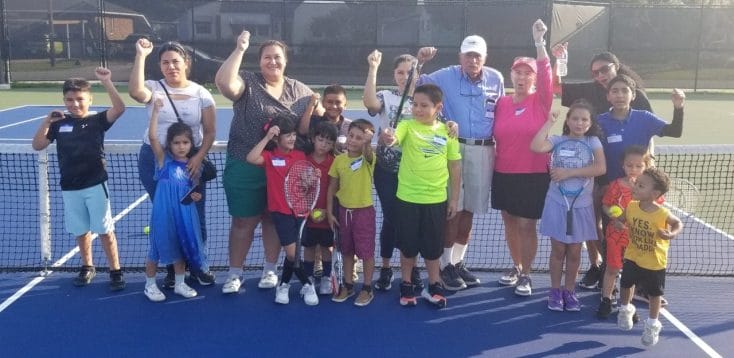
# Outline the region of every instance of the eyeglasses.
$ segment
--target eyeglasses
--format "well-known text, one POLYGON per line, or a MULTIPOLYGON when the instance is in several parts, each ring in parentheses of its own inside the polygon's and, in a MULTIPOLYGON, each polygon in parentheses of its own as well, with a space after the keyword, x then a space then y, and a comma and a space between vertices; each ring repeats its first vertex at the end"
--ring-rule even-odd
POLYGON ((593 77, 596 77, 600 75, 601 74, 605 74, 605 75, 609 73, 614 63, 609 63, 595 70, 592 70, 591 73, 593 77))

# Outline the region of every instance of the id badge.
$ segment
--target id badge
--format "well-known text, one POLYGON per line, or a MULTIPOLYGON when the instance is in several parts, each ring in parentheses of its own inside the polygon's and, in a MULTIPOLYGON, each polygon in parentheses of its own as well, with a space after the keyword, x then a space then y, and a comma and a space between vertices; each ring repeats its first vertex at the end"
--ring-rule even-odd
POLYGON ((618 135, 620 134, 616 135, 612 135, 607 137, 607 142, 610 143, 615 143, 622 142, 622 135, 618 135))
POLYGON ((285 167, 286 163, 287 162, 283 159, 277 158, 273 158, 271 162, 274 167, 285 167))

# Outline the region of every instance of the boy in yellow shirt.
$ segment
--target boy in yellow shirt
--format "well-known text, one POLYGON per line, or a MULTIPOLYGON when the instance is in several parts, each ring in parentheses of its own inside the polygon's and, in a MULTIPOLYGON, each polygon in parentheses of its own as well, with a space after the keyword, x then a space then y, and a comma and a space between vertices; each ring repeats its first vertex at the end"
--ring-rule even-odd
POLYGON ((624 330, 631 330, 633 326, 633 316, 636 310, 631 301, 635 285, 641 283, 649 292, 649 317, 645 322, 645 327, 641 340, 644 345, 656 345, 662 326, 658 319, 665 282, 665 272, 670 241, 681 231, 683 226, 679 219, 655 201, 669 190, 670 181, 667 175, 659 169, 652 167, 645 170, 635 183, 632 192, 634 201, 630 202, 623 215, 618 218, 618 222, 609 222, 614 225, 626 223, 629 235, 629 244, 625 250, 621 281, 621 301, 618 316, 618 326, 624 330))
POLYGON ((392 145, 400 145, 402 149, 402 158, 398 173, 397 206, 397 246, 401 252, 401 272, 402 278, 400 304, 404 306, 416 306, 416 300, 411 279, 411 273, 419 253, 423 256, 429 277, 429 286, 420 294, 430 302, 441 308, 447 304, 439 274, 439 259, 442 255, 446 221, 456 215, 461 172, 459 145, 457 139, 449 137, 446 125, 437 119, 442 107, 443 94, 438 86, 427 84, 416 87, 414 92, 412 112, 414 119, 401 121, 393 134, 389 128, 382 133, 384 143, 392 145))

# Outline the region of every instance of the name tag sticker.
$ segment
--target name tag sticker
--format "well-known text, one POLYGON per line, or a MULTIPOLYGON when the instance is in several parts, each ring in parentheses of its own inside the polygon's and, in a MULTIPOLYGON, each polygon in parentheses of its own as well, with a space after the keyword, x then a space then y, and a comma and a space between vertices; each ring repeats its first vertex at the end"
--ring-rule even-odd
POLYGON ((64 133, 69 133, 73 131, 73 126, 71 125, 64 125, 59 128, 59 132, 64 133))
POLYGON ((518 116, 522 114, 527 109, 524 107, 520 108, 515 109, 515 115, 518 116))
POLYGON ((443 146, 446 145, 447 141, 448 140, 444 137, 438 136, 434 136, 433 138, 433 142, 435 143, 443 146))
POLYGON ((276 158, 272 159, 272 165, 275 167, 283 167, 286 165, 286 161, 283 159, 276 158))
POLYGON ((607 142, 610 143, 615 143, 622 142, 622 135, 613 135, 607 137, 607 142))
POLYGON ((575 155, 575 151, 571 150, 563 150, 563 149, 559 151, 559 155, 562 157, 574 157, 575 155))
POLYGON ((355 171, 362 167, 363 158, 360 158, 356 160, 352 162, 351 161, 350 167, 352 171, 355 171))

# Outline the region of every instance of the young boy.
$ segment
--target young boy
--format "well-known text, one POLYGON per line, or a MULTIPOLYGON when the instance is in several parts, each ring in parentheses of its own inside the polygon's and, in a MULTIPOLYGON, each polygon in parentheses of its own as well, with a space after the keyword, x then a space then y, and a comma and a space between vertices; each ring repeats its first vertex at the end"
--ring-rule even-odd
POLYGON ((323 98, 320 102, 324 108, 324 112, 323 116, 313 115, 313 111, 317 109, 320 97, 318 93, 313 94, 311 100, 310 105, 301 119, 298 127, 299 141, 299 146, 307 147, 313 144, 308 142, 308 134, 319 122, 329 122, 335 125, 338 130, 336 149, 338 153, 343 153, 346 149, 346 140, 352 120, 346 118, 342 115, 347 103, 346 91, 342 86, 334 84, 326 87, 323 92, 323 98))
POLYGON ((375 155, 370 144, 374 133, 374 126, 366 119, 358 119, 350 123, 346 145, 346 152, 337 156, 329 171, 330 181, 327 196, 327 216, 331 227, 340 231, 340 245, 344 262, 344 284, 331 300, 342 303, 354 294, 354 280, 353 276, 355 260, 354 255, 363 261, 364 272, 363 287, 354 303, 358 306, 367 306, 374 297, 371 284, 374 267, 375 233, 376 233, 375 212, 372 199, 372 182, 375 163, 375 155), (334 196, 339 200, 338 219, 334 214, 334 196))
POLYGON ((383 131, 383 139, 386 144, 402 146, 402 158, 398 174, 397 205, 397 216, 401 218, 397 224, 397 245, 401 252, 401 270, 402 278, 400 304, 404 306, 416 306, 416 301, 411 274, 419 252, 424 258, 429 278, 429 286, 422 291, 422 296, 440 308, 446 306, 447 301, 443 294, 443 286, 439 277, 439 259, 443 251, 445 221, 456 215, 461 171, 461 158, 458 141, 454 138, 449 137, 446 125, 438 121, 437 117, 442 108, 443 95, 439 87, 431 84, 417 86, 414 92, 412 114, 415 119, 400 122, 394 134, 389 130, 383 131))
POLYGON ((636 310, 631 303, 632 295, 636 284, 643 284, 649 296, 649 317, 645 322, 645 326, 641 341, 645 345, 653 345, 657 343, 662 326, 658 318, 665 281, 665 271, 670 240, 682 230, 682 222, 655 201, 668 191, 670 182, 666 174, 654 167, 646 169, 636 181, 632 191, 634 201, 630 202, 623 215, 610 224, 617 225, 625 221, 628 229, 629 243, 625 251, 621 282, 621 303, 618 315, 618 326, 624 330, 631 330, 633 326, 633 316, 636 310))
POLYGON ((76 237, 80 253, 82 265, 79 275, 73 281, 75 286, 87 286, 96 274, 91 248, 92 240, 91 232, 98 233, 110 267, 110 289, 114 291, 122 290, 126 285, 119 264, 117 245, 111 213, 103 146, 105 133, 124 112, 125 106, 119 94, 112 83, 110 70, 99 66, 95 71, 96 76, 106 90, 112 103, 112 107, 105 111, 89 115, 89 108, 92 102, 91 86, 88 81, 78 78, 72 78, 64 82, 62 92, 67 114, 59 110, 52 111, 41 124, 32 141, 32 147, 36 150, 43 150, 56 140, 60 172, 60 183, 64 205, 65 229, 76 237))
POLYGON ((330 280, 331 270, 331 249, 333 245, 333 232, 330 228, 326 213, 326 201, 329 183, 329 170, 334 160, 333 150, 337 135, 337 129, 331 122, 320 122, 311 132, 310 138, 313 145, 313 152, 308 156, 308 160, 318 168, 321 172, 319 197, 311 215, 308 219, 302 242, 304 249, 304 267, 307 275, 314 281, 314 265, 317 251, 322 258, 323 268, 319 288, 319 294, 326 295, 332 295, 332 289, 330 280))

